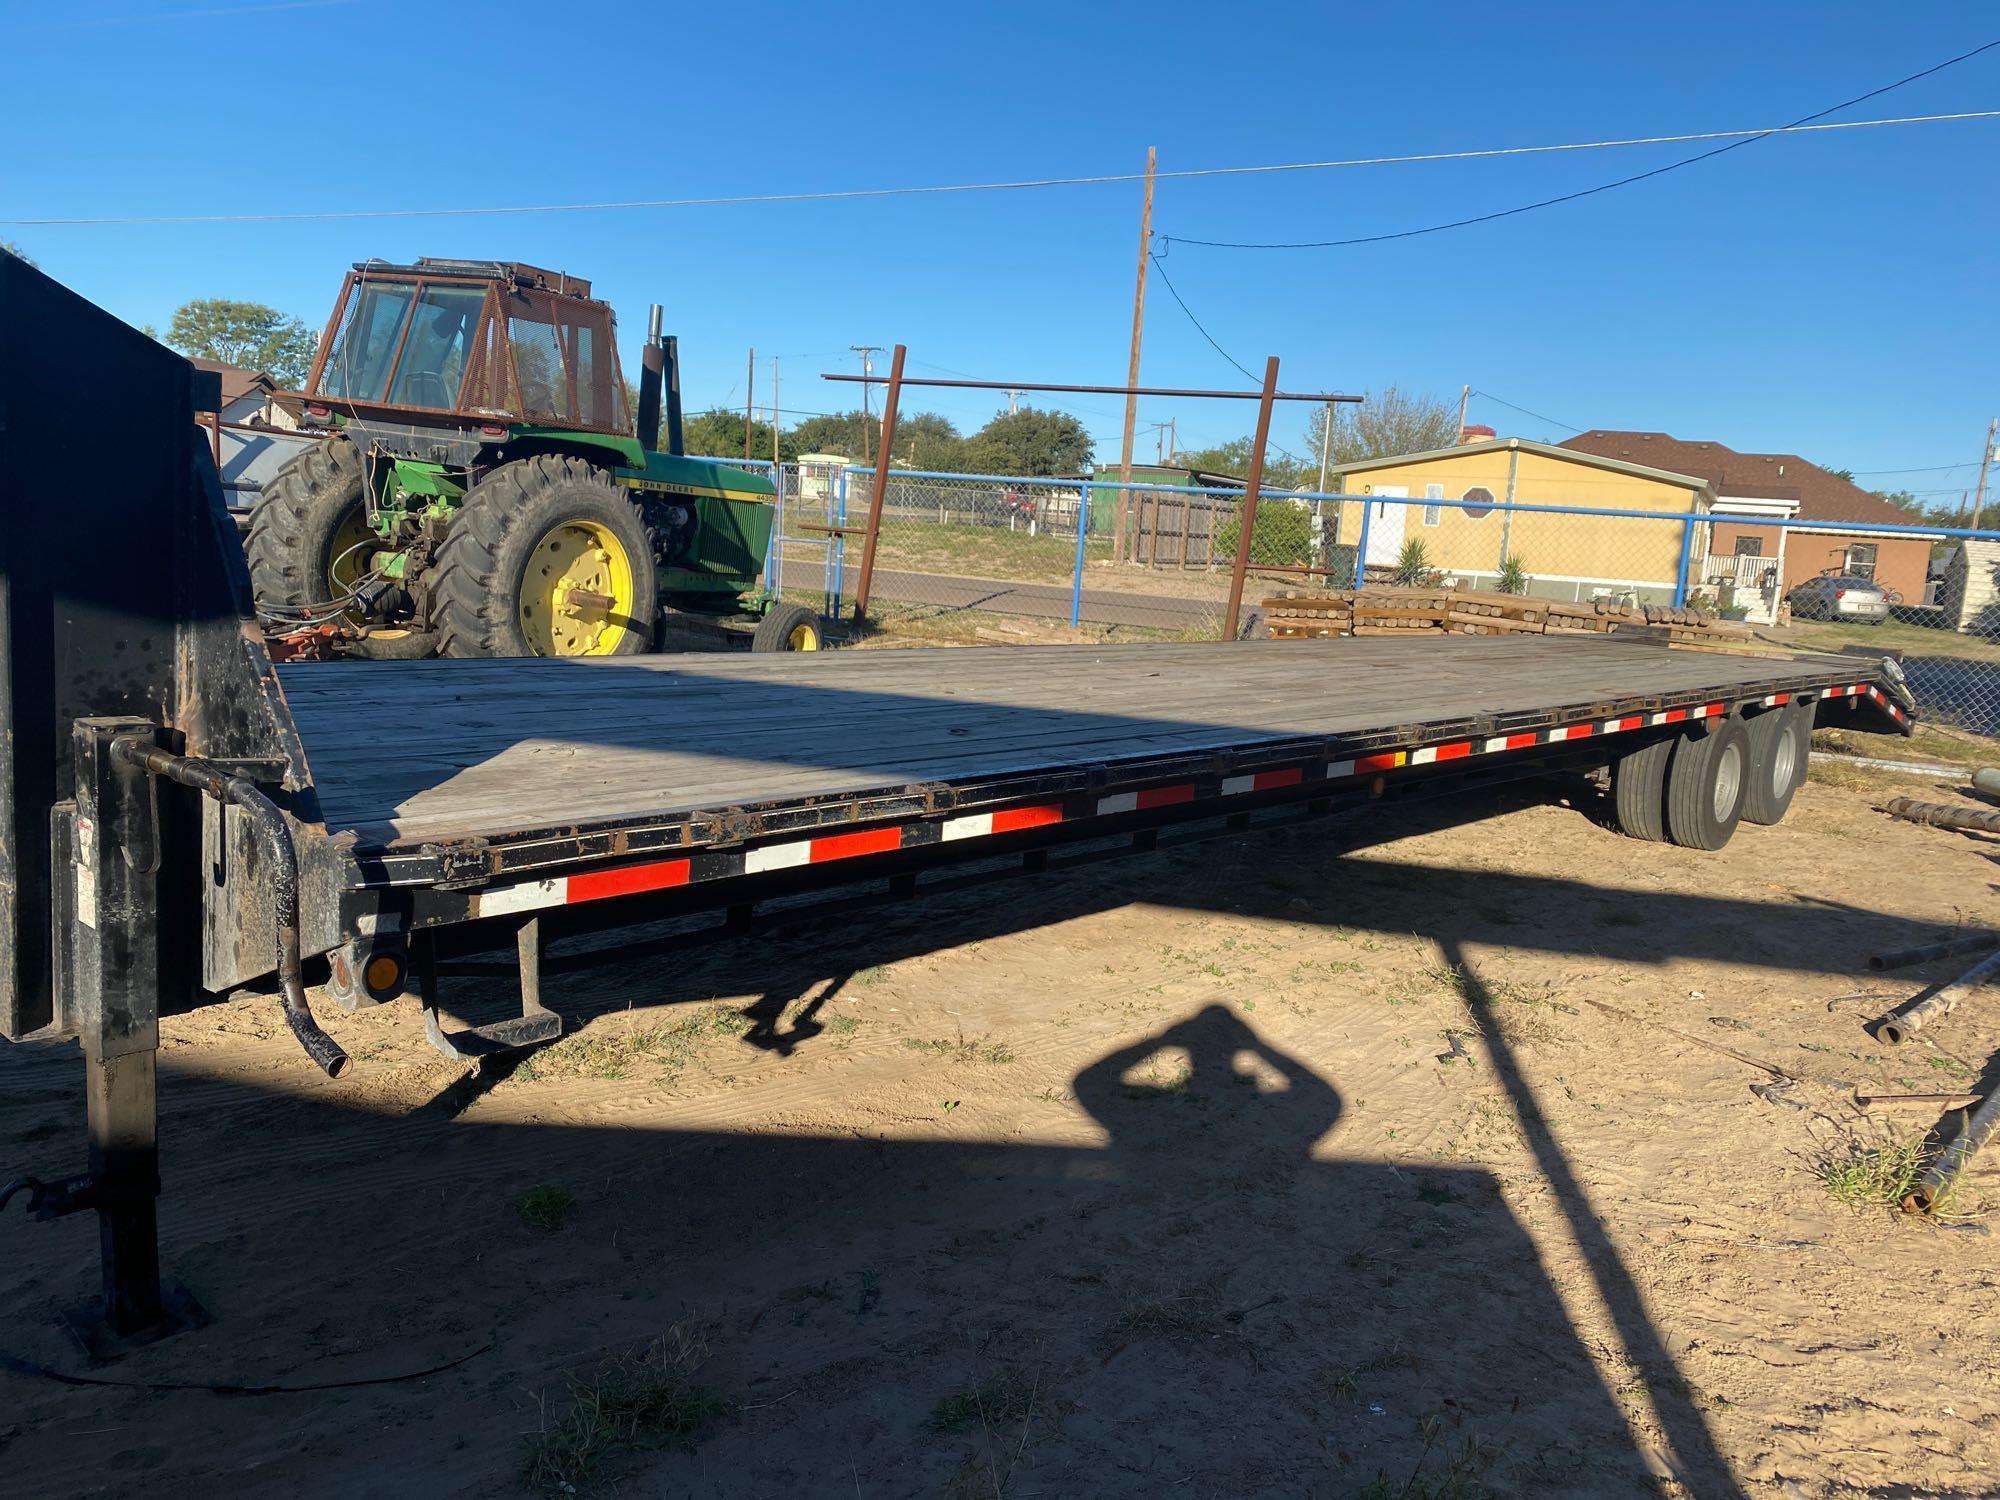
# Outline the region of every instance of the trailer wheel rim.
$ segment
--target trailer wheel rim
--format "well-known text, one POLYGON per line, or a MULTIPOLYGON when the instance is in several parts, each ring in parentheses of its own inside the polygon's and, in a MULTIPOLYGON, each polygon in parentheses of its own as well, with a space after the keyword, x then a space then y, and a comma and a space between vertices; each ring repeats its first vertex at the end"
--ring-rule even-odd
POLYGON ((1798 748, 1796 738, 1788 729, 1778 735, 1772 758, 1771 787, 1774 794, 1781 797, 1791 787, 1797 766, 1798 748))
POLYGON ((590 520, 574 519, 558 523, 542 536, 529 556, 519 594, 518 613, 523 633, 537 655, 556 657, 613 655, 637 623, 632 616, 636 600, 633 566, 627 549, 610 529, 590 520))
POLYGON ((1742 753, 1740 745, 1732 742, 1723 747, 1717 759, 1712 798, 1712 811, 1717 823, 1725 823, 1736 810, 1741 790, 1742 753))
POLYGON ((786 649, 794 651, 815 651, 820 649, 820 636, 816 625, 810 622, 802 622, 791 630, 786 639, 786 649))

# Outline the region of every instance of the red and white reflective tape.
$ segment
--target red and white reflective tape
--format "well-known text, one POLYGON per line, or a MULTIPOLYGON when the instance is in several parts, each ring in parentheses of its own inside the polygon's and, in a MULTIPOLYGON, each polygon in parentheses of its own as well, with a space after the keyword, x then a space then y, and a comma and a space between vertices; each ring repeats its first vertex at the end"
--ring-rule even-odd
MULTIPOLYGON (((1051 802, 731 850, 708 851, 640 865, 493 887, 472 897, 474 917, 504 915, 666 889, 729 876, 775 872, 940 843, 982 838, 1063 823, 1064 805, 1051 802)), ((1453 740, 1414 749, 1374 752, 1315 766, 1300 765, 1224 776, 1208 794, 1191 780, 1103 795, 1094 800, 1094 815, 1109 817, 1186 804, 1204 797, 1229 798, 1299 786, 1309 779, 1336 781, 1369 777, 1380 773, 1723 716, 1727 705, 1717 702, 1473 739, 1453 740)), ((1863 683, 1827 688, 1825 698, 1866 695, 1903 723, 1905 712, 1876 685, 1863 683)), ((1794 693, 1775 693, 1754 701, 1771 708, 1793 701, 1794 693)))

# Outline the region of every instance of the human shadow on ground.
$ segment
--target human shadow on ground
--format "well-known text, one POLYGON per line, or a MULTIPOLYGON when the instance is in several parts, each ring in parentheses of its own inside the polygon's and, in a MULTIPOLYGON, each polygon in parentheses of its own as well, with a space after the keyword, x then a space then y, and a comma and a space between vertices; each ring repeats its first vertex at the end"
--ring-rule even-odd
MULTIPOLYGON (((1653 1470, 1530 1238, 1488 1171, 1342 1158, 1343 1091, 1224 1007, 1209 1004, 1081 1068, 1072 1088, 1106 1139, 1042 1144, 988 1139, 943 1106, 951 1075, 917 1069, 898 1112, 859 1111, 836 1136, 567 1123, 552 1109, 524 1119, 356 1108, 331 1087, 288 1093, 211 1079, 200 1106, 231 1121, 227 1141, 167 1105, 172 1185, 163 1204, 167 1263, 210 1299, 217 1322, 129 1360, 129 1378, 311 1378, 420 1367, 491 1340, 491 1352, 419 1382, 303 1401, 165 1392, 63 1392, 0 1378, 24 1423, 8 1462, 29 1493, 250 1472, 267 1493, 331 1497, 361 1488, 505 1491, 527 1444, 560 1420, 610 1352, 644 1347, 674 1325, 701 1333, 709 1353, 699 1377, 725 1399, 692 1453, 610 1451, 602 1476, 643 1494, 1221 1496, 1487 1493, 1570 1497, 1654 1493, 1653 1470), (529 1228, 513 1208, 526 1189, 559 1183, 576 1201, 559 1231, 529 1228), (290 1142, 275 1162, 240 1141, 290 1142), (87 1446, 65 1435, 90 1428, 119 1435, 87 1446)), ((72 1220, 51 1228, 0 1224, 7 1322, 26 1333, 42 1298, 85 1290, 89 1232, 72 1220)), ((1736 1492, 1665 1358, 1612 1303, 1612 1315, 1672 1438, 1671 1465, 1703 1496, 1736 1492)))

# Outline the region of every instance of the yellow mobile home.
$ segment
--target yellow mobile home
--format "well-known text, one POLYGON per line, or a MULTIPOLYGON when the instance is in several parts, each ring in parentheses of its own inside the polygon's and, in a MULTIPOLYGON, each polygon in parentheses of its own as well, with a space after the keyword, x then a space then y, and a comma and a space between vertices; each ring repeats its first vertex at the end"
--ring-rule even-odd
POLYGON ((1368 577, 1380 580, 1392 573, 1410 540, 1422 540, 1426 566, 1474 587, 1492 587, 1509 557, 1518 559, 1536 596, 1584 600, 1603 595, 1624 595, 1646 603, 1671 601, 1679 575, 1686 527, 1669 518, 1708 514, 1715 500, 1706 480, 1524 439, 1494 439, 1444 449, 1330 466, 1342 492, 1373 499, 1340 502, 1333 541, 1351 549, 1365 544, 1368 577), (1511 512, 1508 503, 1658 514, 1662 519, 1511 512))

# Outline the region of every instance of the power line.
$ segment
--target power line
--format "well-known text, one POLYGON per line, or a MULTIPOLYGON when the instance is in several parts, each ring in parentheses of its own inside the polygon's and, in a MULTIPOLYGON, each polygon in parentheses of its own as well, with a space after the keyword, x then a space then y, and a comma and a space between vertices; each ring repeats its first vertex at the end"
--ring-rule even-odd
POLYGON ((1858 477, 1891 474, 1926 473, 1944 472, 1957 469, 1978 467, 1980 460, 1969 460, 1959 463, 1930 466, 1895 468, 1870 471, 1848 471, 1858 477))
POLYGON ((1193 313, 1179 293, 1168 276, 1159 256, 1150 254, 1150 259, 1162 282, 1190 322, 1215 352, 1252 382, 1259 381, 1257 377, 1219 345, 1193 313))
POLYGON ((1586 429, 1552 419, 1505 400, 1487 391, 1474 389, 1471 394, 1489 400, 1518 413, 1528 416, 1549 426, 1575 433, 1584 432, 1586 429))
POLYGON ((1571 202, 1651 179, 1713 158, 1775 135, 1802 130, 1808 123, 1932 75, 2000 46, 2000 37, 1975 48, 1840 103, 1801 117, 1785 126, 1759 132, 1655 168, 1601 184, 1501 210, 1418 228, 1335 240, 1304 242, 1231 242, 1162 236, 1163 243, 1180 243, 1215 248, 1270 250, 1337 248, 1399 240, 1477 225, 1571 202))
MULTIPOLYGON (((725 195, 701 197, 473 207, 430 207, 247 213, 0 218, 6 227, 94 227, 264 223, 557 214, 837 201, 1124 184, 1143 180, 1142 173, 1111 173, 971 183, 725 195)), ((1276 174, 1603 150, 1735 138, 1738 145, 1775 135, 1958 122, 2000 118, 2000 109, 1813 124, 1800 122, 1785 126, 1695 132, 1562 143, 1158 172, 1158 179, 1189 179, 1276 174)), ((1182 240, 1191 244, 1220 243, 1182 240)))

